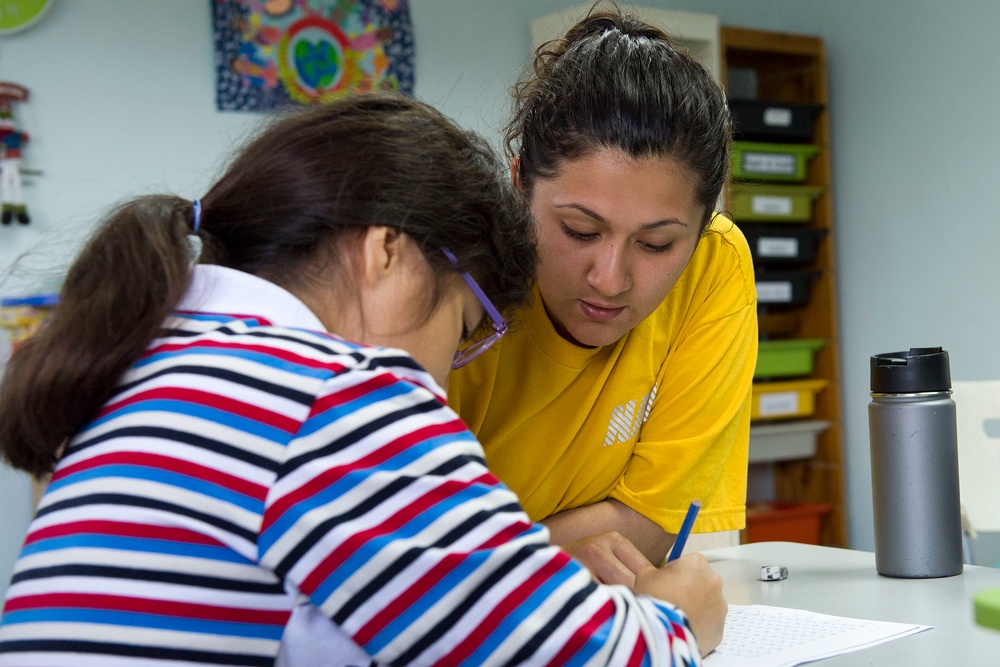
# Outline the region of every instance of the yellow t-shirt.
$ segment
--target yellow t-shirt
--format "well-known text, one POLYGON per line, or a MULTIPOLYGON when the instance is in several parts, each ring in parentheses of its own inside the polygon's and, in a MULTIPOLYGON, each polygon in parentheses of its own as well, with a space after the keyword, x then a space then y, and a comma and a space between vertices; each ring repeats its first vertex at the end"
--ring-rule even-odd
POLYGON ((744 528, 750 412, 750 391, 757 353, 756 296, 751 256, 744 235, 726 217, 716 216, 678 281, 659 308, 615 344, 598 348, 584 348, 566 341, 555 330, 536 291, 532 306, 498 345, 450 376, 449 402, 482 442, 490 469, 517 494, 530 517, 537 521, 564 510, 613 498, 676 534, 691 500, 701 500, 697 533, 744 528))

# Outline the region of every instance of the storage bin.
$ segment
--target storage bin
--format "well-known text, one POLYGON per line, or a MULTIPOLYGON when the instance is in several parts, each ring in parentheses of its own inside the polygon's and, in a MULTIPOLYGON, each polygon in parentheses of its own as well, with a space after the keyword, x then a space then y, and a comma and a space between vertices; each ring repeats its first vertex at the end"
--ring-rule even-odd
POLYGON ((781 271, 763 270, 756 273, 755 281, 758 298, 758 304, 765 306, 788 307, 801 306, 808 303, 812 285, 822 276, 820 271, 797 270, 781 271))
POLYGON ((764 181, 801 182, 806 180, 808 163, 819 151, 818 146, 801 144, 788 144, 732 141, 731 172, 733 179, 764 181))
POLYGON ((830 422, 823 420, 802 420, 786 422, 756 424, 750 427, 749 464, 810 458, 816 454, 818 436, 830 426, 830 422))
POLYGON ((752 141, 806 142, 812 139, 814 120, 824 106, 816 104, 800 104, 746 99, 742 100, 732 99, 729 103, 735 137, 741 140, 752 141))
POLYGON ((753 382, 752 387, 751 420, 762 420, 781 419, 812 416, 815 411, 815 396, 828 385, 828 381, 823 379, 803 379, 798 380, 775 382, 753 382))
POLYGON ((746 542, 785 541, 820 545, 821 520, 833 509, 831 503, 794 503, 775 501, 748 505, 746 519, 746 542))
POLYGON ((45 293, 23 297, 13 297, 0 299, 0 329, 6 330, 12 350, 16 350, 24 341, 40 329, 58 301, 58 295, 54 293, 45 293))
POLYGON ((800 313, 793 309, 780 309, 776 312, 767 312, 767 308, 761 307, 758 311, 758 330, 761 338, 782 338, 794 336, 799 329, 800 321, 800 313))
POLYGON ((809 222, 813 217, 813 203, 823 192, 823 188, 819 186, 789 185, 777 185, 734 183, 730 185, 730 208, 734 219, 738 222, 777 222, 800 223, 809 222))
POLYGON ((747 240, 755 264, 782 265, 806 264, 815 260, 819 242, 827 233, 826 229, 805 228, 795 225, 784 225, 743 223, 739 225, 747 240))
POLYGON ((754 374, 754 378, 767 378, 772 377, 783 378, 808 375, 813 371, 815 355, 826 343, 821 339, 794 339, 792 340, 773 340, 759 341, 758 356, 754 374))

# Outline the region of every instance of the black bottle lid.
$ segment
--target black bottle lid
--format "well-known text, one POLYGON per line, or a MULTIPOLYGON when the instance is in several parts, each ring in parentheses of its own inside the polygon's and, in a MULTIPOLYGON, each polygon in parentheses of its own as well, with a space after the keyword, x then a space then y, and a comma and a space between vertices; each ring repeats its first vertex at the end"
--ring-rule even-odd
POLYGON ((883 394, 947 391, 951 389, 950 365, 948 352, 939 347, 911 348, 907 351, 878 354, 871 357, 871 392, 883 394))

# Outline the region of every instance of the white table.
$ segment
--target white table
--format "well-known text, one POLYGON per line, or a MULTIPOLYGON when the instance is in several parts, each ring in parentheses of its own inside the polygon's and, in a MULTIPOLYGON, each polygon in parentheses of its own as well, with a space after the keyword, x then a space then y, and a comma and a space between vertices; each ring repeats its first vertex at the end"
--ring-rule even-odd
POLYGON ((759 604, 794 608, 843 616, 935 626, 931 630, 820 662, 824 666, 895 666, 943 665, 949 667, 1000 665, 1000 632, 980 627, 975 624, 972 598, 980 589, 1000 587, 1000 569, 966 565, 962 575, 932 579, 895 579, 876 574, 874 553, 784 542, 765 542, 703 551, 724 582, 724 595, 730 604, 759 604), (758 579, 762 565, 786 566, 790 572, 784 581, 763 582, 758 579))

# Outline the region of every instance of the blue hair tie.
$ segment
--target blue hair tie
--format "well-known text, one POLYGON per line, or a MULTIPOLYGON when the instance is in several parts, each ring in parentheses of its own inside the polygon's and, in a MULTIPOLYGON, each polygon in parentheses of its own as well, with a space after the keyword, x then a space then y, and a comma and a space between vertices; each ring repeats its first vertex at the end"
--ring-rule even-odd
POLYGON ((195 199, 193 202, 193 219, 192 230, 194 234, 198 234, 200 228, 201 222, 201 204, 200 199, 195 199))

